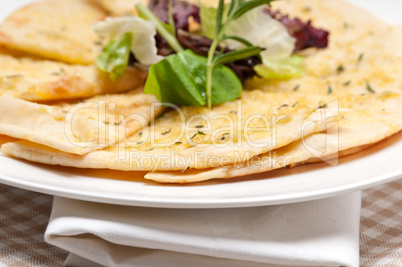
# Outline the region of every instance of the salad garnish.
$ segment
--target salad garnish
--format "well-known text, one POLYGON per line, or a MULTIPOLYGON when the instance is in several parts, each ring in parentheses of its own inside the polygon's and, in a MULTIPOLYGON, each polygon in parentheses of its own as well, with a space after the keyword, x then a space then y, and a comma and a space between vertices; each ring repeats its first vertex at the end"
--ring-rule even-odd
POLYGON ((210 108, 214 105, 237 99, 243 90, 241 83, 255 75, 265 79, 285 79, 303 76, 303 57, 294 53, 310 47, 325 48, 328 44, 328 32, 311 26, 311 20, 306 23, 297 18, 291 19, 277 11, 272 11, 270 4, 275 0, 232 0, 228 5, 221 0, 218 7, 202 5, 198 6, 182 1, 174 0, 151 0, 148 7, 141 4, 136 5, 139 17, 133 16, 110 18, 98 23, 94 27, 97 33, 109 39, 109 43, 97 59, 96 63, 100 69, 108 73, 112 80, 116 80, 123 75, 128 65, 140 66, 149 70, 143 93, 155 95, 160 102, 180 105, 206 106, 210 108))

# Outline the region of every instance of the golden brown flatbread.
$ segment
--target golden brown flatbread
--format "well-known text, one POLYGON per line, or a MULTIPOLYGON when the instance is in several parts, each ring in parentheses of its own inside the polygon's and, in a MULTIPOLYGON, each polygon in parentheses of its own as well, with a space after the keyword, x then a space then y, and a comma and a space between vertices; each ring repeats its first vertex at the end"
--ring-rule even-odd
POLYGON ((158 115, 162 109, 153 96, 139 93, 129 93, 118 95, 104 95, 85 100, 79 103, 61 103, 54 105, 49 105, 33 103, 6 95, 0 96, 0 114, 4 114, 0 118, 0 134, 22 139, 28 140, 74 154, 83 154, 110 146, 124 140, 132 134, 147 126, 153 117, 158 115))
POLYGON ((332 95, 343 96, 354 94, 369 94, 368 85, 377 93, 388 91, 402 92, 402 27, 389 25, 366 11, 343 1, 329 1, 313 0, 309 1, 291 0, 277 1, 273 3, 274 8, 279 8, 284 14, 288 13, 306 20, 311 19, 314 25, 327 29, 330 33, 329 47, 321 50, 312 49, 305 52, 306 56, 304 65, 306 74, 302 77, 283 81, 269 81, 258 79, 251 80, 244 86, 249 89, 257 88, 268 91, 277 92, 290 92, 297 86, 299 92, 306 94, 328 94, 328 88, 331 87, 332 95))
MULTIPOLYGON (((180 112, 173 111, 165 114, 148 127, 124 142, 100 151, 95 151, 83 156, 76 156, 46 148, 40 151, 36 149, 29 149, 30 153, 24 152, 30 160, 44 163, 87 168, 107 168, 126 171, 133 170, 147 171, 162 170, 181 170, 189 168, 201 169, 220 166, 249 160, 253 157, 283 146, 308 135, 326 130, 329 123, 337 120, 337 107, 319 108, 321 98, 310 97, 306 98, 302 96, 266 93, 257 90, 250 92, 244 92, 240 100, 225 103, 211 109, 191 107, 182 108, 180 112), (305 103, 291 107, 285 103, 305 103), (46 162, 49 152, 52 156, 52 162, 46 162), (312 109, 305 104, 311 103, 312 109)), ((5 145, 3 153, 11 153, 5 145)))
POLYGON ((93 23, 105 18, 106 12, 92 0, 46 0, 35 2, 22 8, 9 16, 0 27, 0 43, 9 48, 22 51, 45 58, 76 64, 93 64, 96 58, 102 50, 105 45, 105 40, 100 39, 95 33, 92 28, 93 23))
POLYGON ((248 161, 226 166, 204 170, 189 170, 181 172, 151 172, 146 175, 145 178, 159 182, 166 183, 186 183, 203 181, 216 178, 226 179, 234 177, 243 176, 269 171, 287 166, 294 166, 309 163, 323 161, 328 161, 332 159, 358 152, 390 136, 399 132, 402 128, 402 96, 394 93, 384 93, 380 95, 350 96, 339 99, 339 104, 341 108, 352 108, 350 112, 345 113, 339 123, 339 127, 330 128, 327 132, 313 134, 286 146, 255 157, 248 161))
POLYGON ((0 147, 3 144, 7 143, 12 142, 18 141, 18 139, 17 139, 3 135, 0 135, 0 147))
POLYGON ((145 3, 149 1, 141 0, 98 0, 101 4, 110 14, 118 16, 124 16, 129 14, 133 15, 137 15, 137 11, 136 10, 135 5, 139 3, 142 3, 147 4, 145 3))
POLYGON ((185 107, 179 112, 171 111, 124 142, 84 155, 75 155, 28 141, 10 142, 2 146, 1 151, 5 154, 41 163, 86 168, 104 168, 129 171, 133 170, 154 171, 147 174, 146 178, 161 182, 189 183, 216 178, 227 178, 268 171, 273 169, 321 160, 356 152, 396 133, 402 128, 402 80, 402 53, 401 28, 388 26, 368 13, 341 1, 301 0, 274 1, 274 8, 279 8, 284 12, 307 20, 312 18, 315 25, 328 29, 331 35, 329 48, 318 51, 314 49, 307 51, 305 63, 306 75, 300 78, 283 81, 270 81, 255 79, 248 82, 240 99, 217 106, 210 110, 205 108, 185 107), (243 130, 246 123, 256 131, 250 133, 243 130), (338 118, 340 114, 339 127, 334 126, 338 118))
POLYGON ((71 65, 59 62, 22 57, 17 57, 0 53, 0 95, 6 94, 19 98, 31 101, 43 101, 89 97, 100 94, 121 92, 126 91, 143 86, 146 76, 146 72, 136 68, 128 68, 125 75, 117 81, 112 82, 106 73, 102 72, 94 65, 71 65))

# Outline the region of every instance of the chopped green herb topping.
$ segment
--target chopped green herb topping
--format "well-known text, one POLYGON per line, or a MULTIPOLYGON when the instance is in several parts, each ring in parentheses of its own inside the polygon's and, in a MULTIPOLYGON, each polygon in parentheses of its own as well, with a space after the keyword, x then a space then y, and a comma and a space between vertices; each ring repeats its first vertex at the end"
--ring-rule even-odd
POLYGON ((331 86, 329 84, 328 86, 328 90, 327 94, 330 95, 328 94, 332 94, 333 91, 331 86))
POLYGON ((278 109, 278 110, 282 108, 290 106, 288 104, 285 104, 281 105, 278 109))
POLYGON ((207 135, 203 132, 199 131, 193 135, 190 139, 191 140, 198 135, 207 135))
POLYGON ((358 56, 357 63, 358 65, 362 60, 364 56, 364 53, 362 53, 358 56))
POLYGON ((168 130, 162 133, 162 135, 165 135, 171 132, 171 129, 168 130))
POLYGON ((366 87, 369 92, 373 94, 376 93, 374 89, 372 87, 368 81, 366 81, 366 87))
POLYGON ((342 64, 338 66, 337 71, 339 73, 341 73, 345 70, 342 64))
POLYGON ((10 79, 18 78, 22 78, 24 76, 20 74, 15 74, 13 75, 9 75, 5 76, 5 78, 10 79))
POLYGON ((344 81, 343 86, 347 86, 350 85, 351 81, 350 80, 345 82, 344 81))
POLYGON ((229 135, 229 133, 224 133, 221 138, 220 140, 223 140, 221 141, 225 140, 227 135, 229 135))
POLYGON ((319 109, 323 109, 328 107, 328 105, 326 104, 322 105, 321 105, 317 108, 319 109))

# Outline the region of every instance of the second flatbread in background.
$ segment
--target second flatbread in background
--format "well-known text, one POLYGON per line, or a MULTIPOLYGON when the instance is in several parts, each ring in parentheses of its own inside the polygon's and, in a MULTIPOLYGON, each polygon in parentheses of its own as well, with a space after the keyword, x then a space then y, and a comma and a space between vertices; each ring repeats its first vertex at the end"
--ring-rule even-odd
POLYGON ((42 57, 69 63, 84 64, 93 64, 96 58, 102 50, 105 44, 95 33, 92 28, 92 23, 105 19, 106 13, 95 1, 87 0, 46 0, 33 3, 19 10, 12 14, 4 21, 0 27, 0 43, 6 47, 42 57))
POLYGON ((107 74, 102 72, 94 65, 71 65, 59 62, 22 57, 16 57, 9 55, 0 53, 0 96, 5 94, 31 101, 42 101, 89 97, 100 94, 121 92, 137 88, 143 86, 147 72, 131 67, 126 69, 126 73, 123 77, 114 82, 111 81, 107 74))
POLYGON ((109 12, 113 15, 121 16, 125 15, 130 14, 136 15, 137 13, 135 6, 135 5, 139 3, 142 3, 147 4, 145 3, 149 1, 143 0, 99 0, 100 4, 109 12))

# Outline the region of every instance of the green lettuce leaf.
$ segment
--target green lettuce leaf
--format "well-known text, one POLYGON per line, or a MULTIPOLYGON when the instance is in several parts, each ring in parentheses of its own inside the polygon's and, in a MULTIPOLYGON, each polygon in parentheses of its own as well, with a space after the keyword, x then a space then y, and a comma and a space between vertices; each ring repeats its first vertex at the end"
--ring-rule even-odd
POLYGON ((148 66, 158 62, 164 57, 157 55, 157 50, 155 38, 156 32, 155 23, 135 16, 108 18, 106 20, 95 23, 93 27, 96 33, 108 39, 113 40, 126 33, 132 33, 131 51, 140 63, 148 66))
MULTIPOLYGON (((148 76, 144 90, 144 94, 153 94, 162 104, 165 103, 188 106, 192 105, 197 106, 202 106, 206 104, 206 68, 207 58, 197 55, 192 50, 186 50, 169 56, 150 67, 148 76)), ((223 65, 219 65, 213 70, 212 97, 212 104, 218 104, 233 100, 240 96, 242 89, 242 84, 234 72, 229 68, 223 65)))
MULTIPOLYGON (((290 35, 285 27, 281 23, 265 13, 264 10, 265 6, 260 6, 247 12, 237 19, 230 22, 226 30, 226 35, 239 37, 247 41, 254 46, 264 49, 261 53, 263 63, 254 67, 258 75, 266 79, 285 79, 302 76, 304 74, 303 67, 303 57, 296 55, 292 55, 295 47, 295 39, 290 35)), ((218 8, 201 5, 200 13, 202 24, 201 28, 202 34, 212 39, 214 38, 217 10, 218 8)), ((225 39, 221 45, 225 46, 232 50, 240 50, 247 46, 243 43, 232 39, 225 39)), ((228 8, 227 4, 224 8, 228 8)))
POLYGON ((129 59, 131 45, 133 37, 132 33, 125 33, 109 43, 98 57, 97 56, 96 63, 97 65, 102 71, 110 73, 109 74, 110 79, 114 81, 124 75, 129 59))
POLYGON ((304 75, 304 71, 303 66, 304 58, 298 55, 293 55, 289 57, 269 58, 263 58, 263 64, 257 65, 254 68, 254 69, 260 77, 267 79, 286 79, 300 77, 304 75))
MULTIPOLYGON (((289 57, 293 52, 295 48, 295 44, 296 40, 290 35, 286 28, 282 23, 268 15, 264 11, 265 7, 264 5, 255 8, 249 11, 234 21, 230 22, 226 31, 226 35, 238 36, 246 40, 255 46, 265 49, 264 53, 268 53, 272 56, 284 56, 289 57)), ((222 43, 232 50, 237 50, 245 47, 245 45, 234 40, 226 40, 222 43)))
MULTIPOLYGON (((295 40, 288 32, 284 25, 264 12, 265 6, 260 6, 247 12, 239 18, 230 22, 225 32, 226 36, 236 36, 246 40, 254 46, 266 49, 270 56, 289 56, 293 53, 295 46, 295 40)), ((203 35, 211 39, 214 39, 215 29, 216 25, 217 8, 203 5, 200 6, 201 27, 201 31, 203 35)), ((233 40, 225 40, 222 44, 233 50, 238 50, 243 48, 246 46, 240 42, 233 40)), ((226 14, 229 7, 229 5, 225 5, 225 10, 223 14, 226 14)))
MULTIPOLYGON (((200 6, 200 10, 201 30, 202 34, 210 39, 214 39, 215 36, 216 20, 217 13, 218 11, 216 7, 208 6, 201 4, 200 6)), ((229 7, 228 3, 224 8, 224 13, 223 11, 224 16, 222 19, 224 22, 226 19, 226 15, 229 7)))

